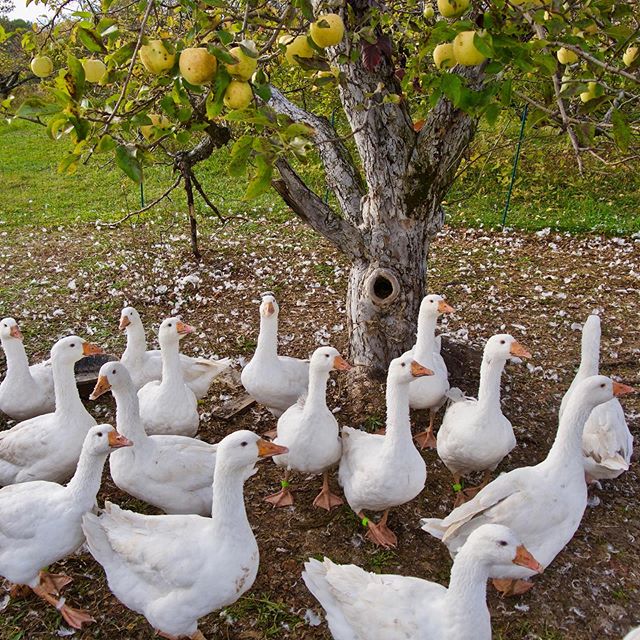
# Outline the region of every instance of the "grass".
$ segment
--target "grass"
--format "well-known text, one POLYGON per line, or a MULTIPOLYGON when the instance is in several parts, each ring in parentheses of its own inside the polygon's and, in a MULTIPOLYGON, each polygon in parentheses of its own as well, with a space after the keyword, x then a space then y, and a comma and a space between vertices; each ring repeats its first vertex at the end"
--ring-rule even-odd
POLYGON ((255 621, 255 627, 261 631, 263 638, 277 638, 281 636, 283 628, 291 630, 299 625, 304 624, 302 619, 291 611, 287 605, 270 600, 266 595, 258 596, 253 595, 242 598, 221 613, 221 617, 228 616, 233 619, 250 619, 255 621))
MULTIPOLYGON (((60 176, 56 170, 58 161, 71 146, 67 139, 55 141, 48 138, 43 128, 25 121, 15 121, 10 124, 0 124, 0 163, 3 179, 2 220, 6 225, 64 225, 75 222, 113 221, 141 206, 140 188, 124 176, 106 156, 96 156, 73 176, 60 176)), ((589 157, 585 157, 586 175, 580 177, 565 139, 543 132, 528 132, 524 139, 518 176, 513 192, 506 225, 532 231, 547 228, 575 232, 595 231, 613 235, 627 235, 640 230, 640 174, 623 165, 614 168, 602 166, 589 157)), ((508 129, 506 139, 494 131, 480 132, 468 160, 461 166, 461 175, 445 201, 448 222, 454 226, 495 227, 500 225, 511 172, 515 142, 515 130, 508 129)), ((195 171, 214 202, 226 214, 240 215, 247 219, 241 230, 244 235, 262 232, 262 226, 252 221, 253 213, 268 211, 270 219, 277 223, 289 219, 291 214, 275 193, 270 192, 251 202, 242 201, 245 185, 243 180, 230 177, 227 172, 228 149, 220 149, 195 171)), ((170 166, 158 165, 145 169, 144 197, 146 203, 159 196, 172 181, 170 166)), ((163 218, 176 212, 186 217, 183 191, 179 189, 147 216, 163 218)), ((318 170, 307 169, 312 182, 320 192, 322 180, 318 170)), ((211 213, 197 197, 199 215, 211 217, 211 213)), ((318 265, 318 277, 331 275, 318 265)))

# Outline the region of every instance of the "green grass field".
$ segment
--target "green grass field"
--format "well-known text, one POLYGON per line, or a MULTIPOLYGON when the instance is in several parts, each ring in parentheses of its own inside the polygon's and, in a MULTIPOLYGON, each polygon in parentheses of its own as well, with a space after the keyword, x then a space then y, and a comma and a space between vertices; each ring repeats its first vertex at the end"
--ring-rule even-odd
MULTIPOLYGON (((0 210, 4 224, 66 224, 78 221, 115 220, 141 206, 140 188, 123 175, 107 156, 96 156, 73 176, 58 175, 56 166, 71 145, 67 139, 55 141, 48 138, 43 127, 23 121, 0 125, 0 171, 3 195, 0 210)), ((566 147, 564 139, 538 132, 525 137, 518 176, 506 225, 528 230, 555 229, 576 232, 593 231, 623 236, 640 230, 640 175, 629 166, 605 167, 586 157, 587 172, 584 177, 579 175, 573 158, 566 147)), ((491 153, 496 135, 492 132, 481 132, 465 168, 446 201, 448 222, 454 226, 495 227, 500 225, 510 176, 516 141, 514 135, 505 140, 491 153)), ((196 172, 215 204, 224 212, 250 217, 253 211, 271 209, 280 220, 286 208, 273 191, 249 203, 242 200, 245 185, 242 180, 230 177, 225 169, 229 150, 221 149, 206 162, 197 167, 196 172)), ((159 165, 145 169, 144 195, 147 203, 159 195, 173 182, 170 166, 159 165)), ((170 201, 166 199, 151 215, 185 211, 184 192, 176 189, 170 201)), ((309 177, 322 189, 322 177, 311 167, 309 177)), ((202 201, 197 201, 200 215, 212 215, 202 201)))

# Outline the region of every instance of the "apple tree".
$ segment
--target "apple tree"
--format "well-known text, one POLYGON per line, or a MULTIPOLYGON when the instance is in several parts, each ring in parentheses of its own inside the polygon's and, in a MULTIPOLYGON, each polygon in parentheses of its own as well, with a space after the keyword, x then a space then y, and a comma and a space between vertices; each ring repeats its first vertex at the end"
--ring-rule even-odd
POLYGON ((557 128, 580 163, 586 153, 608 162, 625 162, 637 157, 640 12, 637 1, 588 0, 438 0, 436 7, 424 0, 144 0, 44 0, 55 13, 49 23, 23 35, 22 46, 35 59, 32 67, 50 96, 3 103, 10 117, 39 118, 52 138, 69 136, 76 146, 61 162, 59 170, 72 173, 94 157, 109 156, 132 180, 141 181, 145 166, 169 156, 186 188, 193 221, 193 187, 206 198, 206 184, 198 183, 192 168, 219 146, 230 143, 229 173, 246 177, 248 200, 273 187, 297 216, 327 239, 351 261, 347 305, 352 359, 372 374, 384 372, 389 360, 412 345, 419 302, 426 292, 429 243, 444 221, 443 201, 472 142, 480 119, 495 123, 503 112, 528 103, 531 126, 557 128), (327 202, 305 179, 304 161, 320 161, 332 198, 327 202))

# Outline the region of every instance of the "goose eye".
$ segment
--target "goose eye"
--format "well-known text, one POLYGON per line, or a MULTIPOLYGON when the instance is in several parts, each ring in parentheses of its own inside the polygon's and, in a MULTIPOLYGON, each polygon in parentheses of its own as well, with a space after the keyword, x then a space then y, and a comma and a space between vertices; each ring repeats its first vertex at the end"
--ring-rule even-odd
POLYGON ((99 432, 97 433, 98 437, 102 437, 103 433, 101 432, 99 432))
POLYGON ((507 541, 501 540, 497 543, 501 546, 507 546, 507 541))
POLYGON ((70 346, 72 348, 76 347, 75 346, 75 343, 71 343, 70 346))
POLYGON ((325 354, 325 357, 328 358, 329 358, 329 354, 325 354))
POLYGON ((406 366, 406 363, 401 363, 401 366, 404 367, 406 366))
POLYGON ((600 386, 601 388, 605 388, 605 384, 603 382, 600 386))
POLYGON ((112 374, 115 375, 116 374, 116 370, 114 370, 116 369, 112 370, 112 374))
POLYGON ((501 344, 505 344, 505 340, 501 340, 500 342, 501 344))
POLYGON ((245 441, 244 440, 241 444, 242 447, 246 447, 248 443, 245 441))

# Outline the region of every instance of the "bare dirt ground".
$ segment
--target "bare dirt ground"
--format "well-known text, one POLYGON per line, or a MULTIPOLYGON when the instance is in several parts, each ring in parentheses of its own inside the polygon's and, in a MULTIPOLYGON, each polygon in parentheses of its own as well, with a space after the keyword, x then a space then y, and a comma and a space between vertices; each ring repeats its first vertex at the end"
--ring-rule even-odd
MULTIPOLYGON (((347 349, 344 304, 346 263, 294 220, 278 225, 262 220, 204 232, 204 262, 194 263, 181 227, 155 223, 118 231, 81 227, 23 230, 0 226, 1 315, 11 315, 21 323, 28 352, 42 358, 57 337, 74 331, 118 355, 125 346, 117 328, 120 307, 132 303, 142 314, 150 334, 163 317, 177 312, 198 330, 182 343, 185 353, 235 357, 238 369, 254 350, 258 324, 258 293, 273 290, 281 303, 280 352, 305 357, 321 343, 347 349)), ((515 429, 519 445, 501 465, 501 471, 543 460, 556 432, 558 406, 578 363, 581 324, 594 309, 603 316, 602 372, 640 386, 640 310, 640 238, 614 239, 547 234, 496 233, 447 229, 433 242, 429 290, 444 294, 457 313, 442 320, 452 383, 472 395, 477 392, 479 348, 495 332, 510 332, 534 354, 529 363, 508 364, 503 379, 503 406, 515 429)), ((447 584, 450 562, 445 546, 418 528, 419 517, 446 514, 452 506, 451 478, 435 453, 429 450, 427 486, 417 500, 394 511, 389 522, 400 538, 397 550, 380 551, 364 539, 361 527, 346 505, 328 514, 310 507, 320 479, 295 477, 296 506, 276 511, 262 499, 277 488, 281 474, 270 461, 245 486, 246 507, 261 550, 260 572, 252 590, 233 606, 202 619, 200 628, 210 640, 280 638, 319 640, 330 638, 319 607, 299 577, 305 559, 326 554, 337 562, 354 563, 372 571, 414 575, 447 584)), ((502 600, 489 588, 487 592, 496 640, 578 640, 621 637, 640 621, 640 567, 636 542, 640 537, 639 483, 636 463, 628 473, 592 491, 592 502, 574 539, 524 597, 502 600)), ((100 566, 84 551, 51 568, 75 577, 65 594, 71 605, 89 609, 98 621, 74 637, 83 639, 122 638, 140 640, 155 637, 145 620, 124 608, 109 592, 100 566)), ((0 639, 7 640, 56 638, 70 634, 55 611, 33 596, 14 601, 0 588, 0 639)), ((263 432, 276 425, 269 412, 255 407, 228 422, 214 418, 215 410, 233 391, 220 383, 203 403, 200 437, 212 442, 241 427, 263 432)), ((372 384, 364 404, 349 406, 347 379, 336 374, 330 401, 341 424, 373 429, 383 425, 382 387, 372 384)), ((106 473, 98 504, 108 499, 134 510, 154 511, 116 490, 106 473)), ((638 436, 640 400, 636 395, 623 401, 632 430, 638 436)), ((108 400, 93 407, 99 419, 112 419, 114 405, 108 400)), ((426 416, 417 414, 413 421, 422 427, 426 416)))

